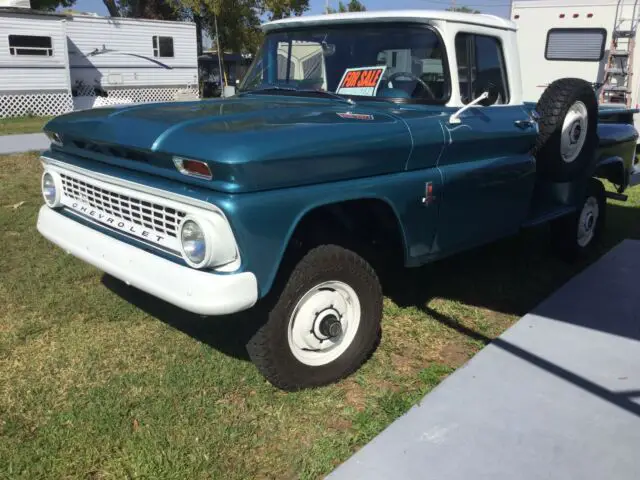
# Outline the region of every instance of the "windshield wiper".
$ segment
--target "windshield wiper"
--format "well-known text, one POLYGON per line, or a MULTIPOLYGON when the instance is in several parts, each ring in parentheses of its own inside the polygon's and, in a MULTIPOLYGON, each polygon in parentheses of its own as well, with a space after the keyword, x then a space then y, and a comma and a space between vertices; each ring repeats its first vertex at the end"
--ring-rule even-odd
POLYGON ((256 93, 267 93, 273 91, 289 91, 294 92, 298 90, 293 87, 287 87, 276 85, 266 85, 259 88, 248 90, 244 90, 238 93, 241 95, 243 94, 256 93))
POLYGON ((357 103, 352 99, 333 92, 321 90, 305 89, 300 89, 295 91, 301 92, 317 94, 324 95, 347 103, 351 105, 355 105, 357 103))
POLYGON ((322 95, 345 102, 351 105, 355 105, 355 101, 351 99, 335 93, 321 90, 307 89, 300 89, 288 86, 272 85, 264 85, 266 86, 256 89, 243 91, 241 94, 254 93, 266 93, 276 91, 283 91, 310 94, 322 95))

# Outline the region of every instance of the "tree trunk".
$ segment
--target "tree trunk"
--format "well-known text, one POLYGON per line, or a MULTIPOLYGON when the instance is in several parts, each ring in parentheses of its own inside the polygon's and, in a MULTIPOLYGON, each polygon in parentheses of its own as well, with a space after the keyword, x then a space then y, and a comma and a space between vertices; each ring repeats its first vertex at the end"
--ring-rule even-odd
POLYGON ((107 9, 111 17, 119 17, 120 15, 119 9, 117 5, 115 0, 103 0, 103 2, 107 9))
POLYGON ((195 14, 193 18, 196 28, 197 57, 203 55, 203 47, 202 24, 202 16, 195 14))

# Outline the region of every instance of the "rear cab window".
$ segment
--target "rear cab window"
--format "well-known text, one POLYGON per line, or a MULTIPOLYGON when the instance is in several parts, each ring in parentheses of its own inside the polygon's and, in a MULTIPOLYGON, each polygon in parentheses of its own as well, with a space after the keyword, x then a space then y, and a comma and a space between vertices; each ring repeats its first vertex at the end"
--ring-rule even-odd
POLYGON ((502 44, 499 38, 485 35, 466 33, 458 33, 455 40, 456 55, 461 99, 463 103, 467 104, 477 98, 492 86, 498 91, 498 97, 495 104, 509 104, 509 92, 507 75, 502 44))

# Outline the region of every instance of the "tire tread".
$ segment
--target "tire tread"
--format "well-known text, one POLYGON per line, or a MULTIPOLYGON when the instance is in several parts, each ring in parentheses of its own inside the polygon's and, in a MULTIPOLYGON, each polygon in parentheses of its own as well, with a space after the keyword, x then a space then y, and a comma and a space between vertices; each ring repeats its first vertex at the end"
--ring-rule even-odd
MULTIPOLYGON (((263 376, 275 386, 287 391, 295 391, 304 388, 321 386, 349 376, 356 370, 371 356, 378 346, 380 338, 379 320, 382 315, 382 290, 377 276, 371 265, 355 252, 336 245, 326 244, 311 249, 296 266, 284 287, 281 295, 276 304, 267 314, 269 318, 258 330, 247 344, 247 350, 252 361, 263 376), (378 320, 378 330, 376 335, 365 344, 359 357, 360 361, 344 365, 340 370, 333 372, 331 380, 316 378, 297 378, 285 374, 279 366, 278 352, 274 352, 273 345, 277 343, 277 336, 282 335, 279 322, 273 317, 283 314, 288 303, 300 295, 300 290, 304 290, 305 279, 312 277, 320 270, 328 265, 341 265, 360 277, 370 290, 366 295, 376 299, 375 305, 371 317, 378 320)), ((362 318, 361 323, 367 319, 362 318)))

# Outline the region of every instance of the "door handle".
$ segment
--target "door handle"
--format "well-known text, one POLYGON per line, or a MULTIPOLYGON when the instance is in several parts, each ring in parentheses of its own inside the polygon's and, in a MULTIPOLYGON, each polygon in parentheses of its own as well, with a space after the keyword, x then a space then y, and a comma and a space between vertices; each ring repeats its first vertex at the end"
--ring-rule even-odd
POLYGON ((530 128, 534 128, 536 124, 536 122, 532 120, 518 120, 514 122, 515 126, 521 129, 525 130, 530 128))

